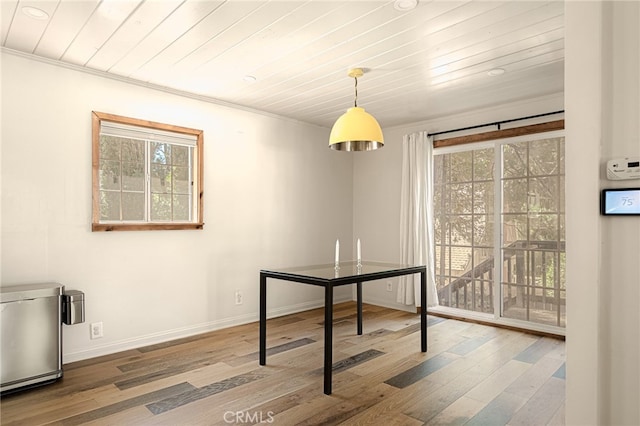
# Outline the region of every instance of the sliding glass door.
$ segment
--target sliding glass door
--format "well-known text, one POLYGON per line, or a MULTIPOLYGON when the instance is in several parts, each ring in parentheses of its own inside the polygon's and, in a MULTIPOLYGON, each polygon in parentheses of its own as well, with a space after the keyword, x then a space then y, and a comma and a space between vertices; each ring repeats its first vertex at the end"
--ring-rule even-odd
POLYGON ((486 314, 516 322, 522 321, 556 327, 565 327, 565 307, 564 166, 564 137, 555 134, 550 137, 522 138, 461 146, 436 150, 434 157, 434 190, 435 272, 440 306, 486 314))

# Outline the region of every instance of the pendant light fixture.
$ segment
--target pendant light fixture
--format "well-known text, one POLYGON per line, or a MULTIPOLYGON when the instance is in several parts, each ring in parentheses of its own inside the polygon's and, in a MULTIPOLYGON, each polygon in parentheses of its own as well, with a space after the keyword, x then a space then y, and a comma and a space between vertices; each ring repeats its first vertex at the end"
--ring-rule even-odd
POLYGON ((355 94, 354 107, 348 109, 346 113, 339 117, 333 126, 330 135, 329 147, 334 150, 347 151, 368 151, 380 148, 384 145, 382 130, 376 119, 362 108, 357 106, 357 79, 363 75, 364 71, 360 68, 355 68, 348 71, 348 76, 354 78, 355 82, 355 94))

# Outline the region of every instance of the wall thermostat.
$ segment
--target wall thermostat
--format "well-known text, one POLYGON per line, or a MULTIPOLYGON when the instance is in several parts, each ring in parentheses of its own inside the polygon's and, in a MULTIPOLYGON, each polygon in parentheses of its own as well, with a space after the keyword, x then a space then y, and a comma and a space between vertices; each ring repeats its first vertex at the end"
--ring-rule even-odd
POLYGON ((607 161, 607 179, 612 180, 640 179, 640 157, 628 157, 624 158, 620 158, 607 161))
POLYGON ((600 203, 602 215, 640 215, 640 188, 617 188, 615 189, 603 189, 601 192, 600 203))

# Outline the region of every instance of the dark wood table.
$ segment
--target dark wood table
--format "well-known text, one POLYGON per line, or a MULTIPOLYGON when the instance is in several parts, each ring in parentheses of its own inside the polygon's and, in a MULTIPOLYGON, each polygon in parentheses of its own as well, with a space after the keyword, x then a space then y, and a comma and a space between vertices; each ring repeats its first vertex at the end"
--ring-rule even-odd
POLYGON ((414 266, 367 261, 363 261, 359 266, 356 262, 342 262, 337 270, 333 264, 277 269, 260 270, 260 324, 259 361, 260 365, 266 365, 266 332, 267 310, 267 278, 270 278, 324 287, 325 291, 324 352, 324 393, 328 395, 332 393, 332 372, 333 296, 334 287, 352 284, 357 284, 357 334, 362 336, 362 283, 371 281, 412 274, 420 274, 421 278, 420 292, 421 298, 420 314, 421 320, 421 352, 427 352, 426 291, 426 266, 414 266))

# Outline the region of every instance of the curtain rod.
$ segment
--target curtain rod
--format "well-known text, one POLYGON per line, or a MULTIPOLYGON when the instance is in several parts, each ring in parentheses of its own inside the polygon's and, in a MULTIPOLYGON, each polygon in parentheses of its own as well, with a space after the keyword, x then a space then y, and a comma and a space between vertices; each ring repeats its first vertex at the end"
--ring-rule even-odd
POLYGON ((430 133, 426 136, 434 136, 461 131, 474 129, 484 127, 493 126, 497 126, 499 131, 501 124, 530 119, 546 116, 559 114, 564 112, 564 110, 559 110, 557 111, 534 115, 518 118, 488 123, 450 130, 442 131, 438 132, 430 133))

